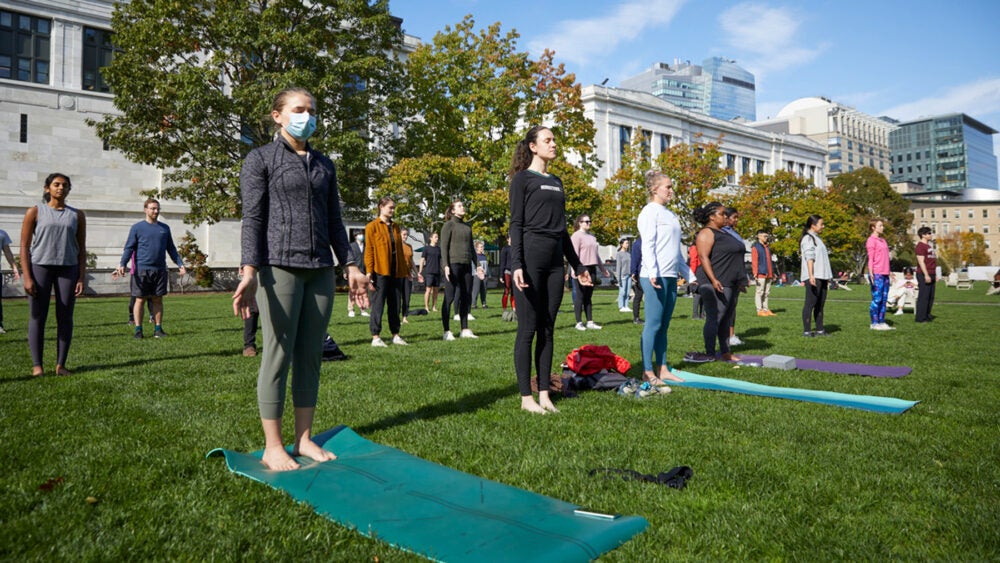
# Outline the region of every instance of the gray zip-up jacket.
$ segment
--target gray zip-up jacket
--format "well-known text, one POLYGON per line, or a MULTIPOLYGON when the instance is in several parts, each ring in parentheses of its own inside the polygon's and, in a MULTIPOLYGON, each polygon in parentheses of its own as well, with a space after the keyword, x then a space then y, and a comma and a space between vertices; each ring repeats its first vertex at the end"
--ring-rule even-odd
POLYGON ((305 157, 299 155, 280 135, 273 143, 252 150, 245 159, 240 176, 243 212, 242 225, 242 264, 260 267, 269 265, 282 267, 315 269, 334 265, 333 252, 342 266, 354 262, 349 256, 349 244, 341 213, 341 206, 335 167, 330 159, 308 146, 305 157))

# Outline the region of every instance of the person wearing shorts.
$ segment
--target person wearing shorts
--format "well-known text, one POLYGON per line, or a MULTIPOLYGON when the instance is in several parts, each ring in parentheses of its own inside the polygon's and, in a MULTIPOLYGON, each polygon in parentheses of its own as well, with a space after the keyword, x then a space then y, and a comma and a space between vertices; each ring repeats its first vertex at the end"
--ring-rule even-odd
POLYGON ((168 273, 165 254, 169 256, 179 268, 180 275, 185 275, 186 271, 172 239, 170 228, 165 224, 158 221, 161 206, 157 200, 150 198, 144 204, 145 219, 133 225, 129 232, 120 264, 115 273, 118 277, 124 274, 126 266, 135 254, 135 270, 131 279, 131 296, 136 298, 133 314, 135 322, 134 338, 141 340, 144 336, 142 327, 143 309, 148 298, 152 303, 154 326, 154 337, 159 338, 166 336, 162 328, 163 307, 162 298, 167 292, 168 273))

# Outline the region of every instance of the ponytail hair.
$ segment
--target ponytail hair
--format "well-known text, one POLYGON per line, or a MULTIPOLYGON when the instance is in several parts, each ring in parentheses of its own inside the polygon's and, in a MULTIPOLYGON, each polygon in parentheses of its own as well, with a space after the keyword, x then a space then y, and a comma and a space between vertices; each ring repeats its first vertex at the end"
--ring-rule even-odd
POLYGON ((644 182, 647 193, 647 197, 651 198, 654 190, 661 178, 671 178, 662 171, 657 169, 650 169, 644 173, 644 182))
POLYGON ((809 216, 803 229, 802 234, 800 238, 800 245, 802 241, 808 234, 815 244, 815 236, 811 232, 811 228, 823 218, 818 215, 814 214, 809 216))
POLYGON ((518 173, 529 168, 533 159, 533 154, 530 149, 530 144, 536 143, 539 132, 550 128, 540 125, 536 125, 529 129, 526 133, 524 138, 517 143, 512 161, 512 165, 508 175, 512 178, 518 173))
MULTIPOLYGON (((43 188, 48 188, 54 180, 58 178, 62 178, 65 182, 66 186, 71 189, 71 182, 70 178, 66 175, 58 172, 50 174, 46 177, 43 188)), ((43 193, 43 202, 48 203, 51 199, 51 195, 47 191, 43 193)))

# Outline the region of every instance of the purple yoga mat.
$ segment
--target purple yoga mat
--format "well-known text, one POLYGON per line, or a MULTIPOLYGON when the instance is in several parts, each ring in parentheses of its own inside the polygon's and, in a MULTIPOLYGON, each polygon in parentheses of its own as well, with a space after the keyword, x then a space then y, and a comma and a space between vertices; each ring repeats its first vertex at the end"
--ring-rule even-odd
MULTIPOLYGON (((840 374, 895 378, 903 377, 911 373, 912 368, 905 366, 885 366, 831 362, 796 358, 796 369, 819 371, 840 374)), ((766 356, 738 354, 744 363, 750 362, 761 363, 766 356)))

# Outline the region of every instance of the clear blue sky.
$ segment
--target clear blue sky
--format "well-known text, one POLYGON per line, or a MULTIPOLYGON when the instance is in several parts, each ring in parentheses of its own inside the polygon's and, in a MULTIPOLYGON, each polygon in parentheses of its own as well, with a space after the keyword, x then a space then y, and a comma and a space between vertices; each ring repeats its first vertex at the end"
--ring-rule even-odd
MULTIPOLYGON (((390 0, 391 13, 403 19, 404 32, 430 42, 436 32, 472 13, 479 28, 500 21, 504 31, 515 29, 520 34, 519 47, 535 55, 549 47, 584 86, 608 79, 611 87, 657 62, 672 62, 675 58, 698 63, 710 56, 730 57, 756 75, 758 119, 774 116, 785 104, 802 97, 823 96, 873 115, 887 115, 901 120, 960 111, 1000 130, 1000 0, 960 0, 948 2, 919 0, 814 0, 807 2, 768 1, 746 2, 716 0, 568 0, 557 1, 491 0, 390 0)), ((994 152, 1000 156, 1000 135, 994 137, 994 152)))

